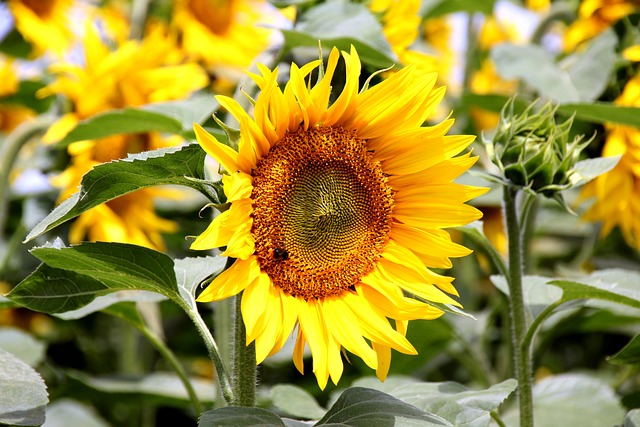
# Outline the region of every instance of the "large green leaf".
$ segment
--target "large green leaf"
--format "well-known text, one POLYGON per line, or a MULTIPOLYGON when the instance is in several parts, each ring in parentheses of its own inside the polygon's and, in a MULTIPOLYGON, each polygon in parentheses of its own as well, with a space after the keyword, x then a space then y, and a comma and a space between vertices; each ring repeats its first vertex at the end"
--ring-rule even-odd
POLYGON ((208 256, 206 257, 192 257, 174 260, 175 264, 174 269, 177 281, 179 292, 181 297, 192 310, 197 311, 195 297, 196 290, 203 282, 207 278, 222 271, 228 258, 219 256, 208 256))
POLYGON ((84 175, 78 192, 58 206, 28 234, 25 241, 29 241, 38 236, 98 205, 138 189, 165 184, 182 185, 200 189, 200 184, 188 178, 204 179, 204 165, 205 153, 198 144, 190 144, 185 146, 158 150, 131 155, 126 159, 111 162, 95 166, 91 171, 84 175))
POLYGON ((640 427, 640 409, 634 409, 629 412, 625 418, 624 422, 623 427, 640 427))
POLYGON ((248 427, 255 426, 268 427, 285 426, 282 420, 275 414, 265 409, 254 407, 247 407, 229 406, 208 411, 202 414, 198 423, 198 427, 248 427))
MULTIPOLYGON (((68 381, 67 396, 102 402, 109 401, 153 404, 183 407, 190 405, 191 401, 180 378, 175 374, 168 372, 156 372, 142 376, 116 377, 95 377, 79 371, 68 371, 64 373, 68 381)), ((211 404, 215 401, 216 393, 215 383, 210 380, 199 378, 190 378, 191 383, 200 401, 207 404, 211 404)))
POLYGON ((12 327, 0 327, 0 348, 14 355, 24 362, 33 367, 37 366, 44 359, 46 347, 44 343, 31 336, 30 334, 20 329, 12 327))
MULTIPOLYGON (((620 425, 624 418, 625 413, 619 400, 610 386, 601 380, 594 377, 582 374, 565 374, 546 378, 533 386, 534 417, 535 427, 579 426, 584 427, 599 427, 620 425)), ((518 412, 516 407, 502 418, 505 424, 511 427, 519 426, 518 412)))
POLYGON ((98 413, 96 409, 78 401, 66 398, 56 400, 47 407, 46 416, 46 427, 109 427, 109 425, 98 413))
POLYGON ((500 75, 506 79, 521 79, 532 87, 541 95, 560 103, 574 103, 582 101, 593 101, 600 95, 606 86, 615 62, 615 47, 617 40, 613 32, 605 32, 593 40, 585 51, 571 55, 558 65, 553 54, 538 45, 527 45, 523 46, 506 43, 495 46, 490 53, 500 75), (599 64, 598 68, 592 65, 599 64))
POLYGON ((368 427, 372 425, 395 425, 396 419, 401 418, 420 421, 419 425, 426 426, 452 426, 449 422, 440 417, 423 411, 394 397, 376 390, 358 387, 351 387, 342 393, 338 399, 316 426, 329 425, 343 425, 353 427, 368 427))
POLYGON ((182 304, 173 267, 173 260, 166 255, 150 249, 130 244, 97 242, 62 248, 49 246, 34 248, 31 253, 44 262, 37 270, 21 282, 8 294, 8 298, 33 310, 49 313, 58 313, 77 309, 89 303, 98 295, 121 290, 145 290, 158 293, 182 304))
POLYGON ((310 9, 303 15, 293 30, 284 30, 285 48, 303 47, 318 48, 318 41, 322 41, 322 48, 327 49, 335 46, 342 50, 349 51, 351 45, 355 46, 362 61, 376 68, 386 68, 398 62, 388 42, 383 35, 381 25, 371 11, 362 4, 339 1, 323 3, 310 9))
POLYGON ((190 134, 193 123, 201 123, 212 114, 218 105, 213 97, 209 94, 197 94, 186 100, 149 104, 138 108, 130 107, 122 109, 108 111, 94 116, 81 122, 62 139, 59 144, 64 146, 77 141, 96 139, 119 134, 154 132, 161 132, 175 134, 190 134))
POLYGON ((319 419, 325 414, 326 410, 320 406, 310 393, 300 387, 289 384, 277 384, 271 390, 271 398, 274 405, 283 412, 288 415, 304 419, 319 419))
POLYGON ((45 383, 37 372, 27 364, 8 352, 0 349, 0 389, 2 398, 0 400, 0 423, 19 426, 34 426, 43 424, 45 420, 45 411, 48 400, 48 396, 45 383))
POLYGON ((517 386, 516 380, 509 379, 484 390, 470 390, 460 384, 451 382, 443 383, 418 383, 401 386, 390 392, 391 395, 403 401, 411 404, 423 410, 439 416, 448 421, 454 426, 467 427, 489 427, 492 421, 491 412, 496 411, 501 404, 513 393, 517 386))

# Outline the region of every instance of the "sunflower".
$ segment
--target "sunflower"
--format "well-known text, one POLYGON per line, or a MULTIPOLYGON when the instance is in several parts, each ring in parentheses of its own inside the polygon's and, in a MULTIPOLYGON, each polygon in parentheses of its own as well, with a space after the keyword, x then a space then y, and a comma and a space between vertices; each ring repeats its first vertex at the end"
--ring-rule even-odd
POLYGON ((251 118, 234 99, 221 96, 216 98, 241 124, 237 150, 221 143, 196 124, 195 131, 199 144, 227 171, 221 180, 230 208, 219 215, 190 247, 197 250, 226 247, 222 255, 237 258, 231 267, 217 277, 198 297, 198 301, 217 301, 242 292, 241 308, 249 344, 255 340, 257 363, 279 350, 297 325, 297 338, 293 355, 294 364, 303 374, 303 350, 308 343, 313 359, 313 370, 322 389, 330 378, 337 383, 343 371, 342 348, 362 358, 383 381, 389 370, 391 348, 409 355, 417 352, 405 337, 408 320, 437 318, 444 312, 428 303, 459 304, 447 294, 457 295, 451 277, 440 276, 426 267, 450 268, 450 257, 466 256, 471 251, 453 242, 444 228, 464 225, 481 217, 480 211, 463 203, 484 193, 486 189, 452 183, 477 160, 468 153, 455 158, 475 139, 471 136, 444 136, 453 124, 452 118, 430 127, 421 127, 444 96, 444 87, 435 88, 436 74, 425 72, 415 65, 408 66, 373 87, 358 91, 361 63, 353 46, 350 53, 342 52, 346 70, 345 86, 329 107, 332 79, 341 54, 335 48, 331 51, 325 73, 313 88, 305 81, 321 63, 319 59, 301 67, 291 64, 290 78, 283 91, 277 84, 277 72, 260 65, 260 74, 250 74, 261 90, 251 118))
POLYGON ((182 46, 191 58, 218 72, 222 72, 229 79, 237 79, 242 70, 248 67, 260 53, 264 51, 273 42, 274 30, 267 28, 268 24, 272 26, 284 17, 265 0, 178 0, 174 2, 173 22, 181 34, 182 46))
POLYGON ((440 64, 439 59, 434 56, 411 48, 418 38, 420 26, 422 19, 418 12, 421 4, 419 0, 372 0, 369 6, 372 12, 376 13, 381 15, 381 21, 383 28, 383 33, 390 45, 392 49, 402 64, 415 64, 429 71, 440 71, 440 64))
POLYGON ((19 80, 14 68, 11 60, 5 60, 0 63, 0 132, 10 132, 23 122, 35 116, 34 111, 17 103, 7 102, 7 98, 16 93, 19 87, 19 80))
POLYGON ((564 41, 564 47, 565 51, 574 51, 579 44, 598 35, 621 19, 640 10, 640 3, 636 0, 586 0, 581 2, 578 12, 578 19, 570 25, 565 34, 564 41))
MULTIPOLYGON (((52 65, 51 70, 58 78, 38 93, 42 96, 57 94, 65 95, 73 104, 73 110, 60 118, 48 131, 43 140, 53 142, 60 140, 80 121, 109 110, 183 98, 192 92, 207 85, 208 79, 204 71, 196 64, 183 62, 184 56, 177 48, 174 41, 159 27, 146 36, 142 42, 127 41, 111 51, 92 26, 87 26, 85 41, 85 63, 81 65, 66 63, 52 65)), ((160 233, 176 230, 176 223, 156 216, 152 201, 158 196, 176 195, 160 189, 143 189, 106 203, 84 213, 72 224, 70 231, 70 242, 76 243, 86 238, 93 240, 126 242, 161 250, 165 247, 160 233)), ((63 188, 58 201, 64 200, 76 191, 83 175, 95 165, 124 157, 128 154, 177 145, 184 141, 178 137, 164 137, 156 133, 117 135, 101 139, 75 142, 67 148, 72 161, 65 171, 53 180, 54 185, 63 188)))
MULTIPOLYGON (((606 236, 615 227, 619 227, 625 239, 629 245, 640 248, 640 129, 632 127, 616 125, 608 125, 606 141, 602 153, 604 157, 621 155, 621 159, 611 171, 599 176, 584 187, 580 197, 581 201, 594 197, 595 201, 583 215, 583 219, 590 221, 602 222, 601 236, 606 236)), ((626 84, 621 94, 614 102, 619 105, 640 107, 640 74, 626 84)))
POLYGON ((71 46, 73 39, 73 34, 69 29, 71 25, 69 14, 73 4, 73 0, 8 0, 8 5, 14 17, 16 28, 24 38, 36 48, 36 54, 40 55, 46 51, 52 51, 60 56, 71 46))

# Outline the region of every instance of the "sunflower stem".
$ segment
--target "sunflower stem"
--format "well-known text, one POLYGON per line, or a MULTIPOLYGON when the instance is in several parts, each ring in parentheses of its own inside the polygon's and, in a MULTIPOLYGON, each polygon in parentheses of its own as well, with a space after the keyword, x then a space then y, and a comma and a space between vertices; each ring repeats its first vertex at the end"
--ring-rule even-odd
POLYGON ((225 400, 229 404, 235 401, 234 392, 231 382, 229 372, 220 356, 220 352, 216 343, 209 329, 197 310, 192 309, 187 303, 181 303, 181 300, 175 301, 179 304, 191 319, 206 345, 210 358, 212 361, 218 378, 220 389, 225 400))
POLYGON ((526 332, 526 323, 522 275, 523 275, 522 244, 523 233, 520 226, 516 203, 518 189, 511 185, 505 185, 503 197, 508 238, 508 273, 507 280, 509 287, 509 300, 511 323, 511 337, 514 355, 515 367, 518 384, 518 393, 520 412, 520 427, 533 427, 532 373, 531 352, 523 346, 526 332))
POLYGON ((234 327, 233 331, 234 337, 232 353, 232 378, 235 395, 234 405, 241 406, 251 407, 255 406, 257 379, 257 373, 255 343, 246 344, 246 330, 242 318, 241 307, 242 293, 232 296, 233 302, 233 313, 234 327))

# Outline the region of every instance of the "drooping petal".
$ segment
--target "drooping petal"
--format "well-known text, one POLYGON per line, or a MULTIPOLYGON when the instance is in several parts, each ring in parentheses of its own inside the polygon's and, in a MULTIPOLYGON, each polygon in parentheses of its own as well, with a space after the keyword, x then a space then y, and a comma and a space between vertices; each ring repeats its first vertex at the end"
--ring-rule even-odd
POLYGON ((236 260, 232 266, 223 272, 211 282, 208 286, 197 298, 197 302, 204 302, 217 301, 237 294, 244 290, 247 286, 257 279, 260 274, 260 269, 256 257, 253 256, 246 260, 236 260))

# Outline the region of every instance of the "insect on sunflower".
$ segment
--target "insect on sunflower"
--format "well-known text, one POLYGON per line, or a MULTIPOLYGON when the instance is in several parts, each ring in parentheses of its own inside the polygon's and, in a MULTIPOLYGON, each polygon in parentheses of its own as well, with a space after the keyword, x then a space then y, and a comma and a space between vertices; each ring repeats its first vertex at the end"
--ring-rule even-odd
POLYGON ((336 384, 343 373, 342 348, 358 356, 384 380, 388 372, 392 349, 409 355, 417 352, 405 336, 408 320, 438 318, 443 312, 427 302, 460 305, 447 294, 458 295, 449 278, 437 274, 428 269, 451 267, 449 258, 467 255, 471 251, 453 242, 444 228, 464 225, 481 217, 480 211, 464 203, 487 190, 451 182, 476 162, 468 153, 456 157, 475 139, 471 136, 445 136, 454 122, 451 118, 431 127, 421 127, 444 96, 444 88, 435 88, 436 76, 409 65, 377 85, 359 92, 360 60, 353 46, 350 53, 342 52, 346 69, 345 86, 330 105, 331 83, 341 53, 336 49, 331 50, 324 75, 313 87, 305 81, 320 64, 320 59, 299 67, 291 64, 290 78, 283 91, 277 84, 277 72, 260 65, 260 74, 251 74, 261 91, 255 103, 252 119, 235 100, 222 96, 216 98, 240 123, 240 138, 237 151, 223 144, 196 124, 195 131, 199 143, 225 170, 222 181, 230 208, 220 214, 192 244, 191 249, 202 250, 227 246, 223 255, 236 258, 232 266, 217 277, 198 297, 198 301, 217 301, 242 292, 241 309, 249 343, 255 341, 257 362, 280 350, 295 328, 298 333, 293 356, 295 366, 303 373, 303 350, 308 344, 313 358, 313 370, 322 389, 330 378, 336 384))

